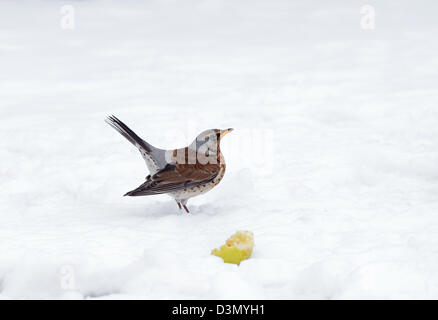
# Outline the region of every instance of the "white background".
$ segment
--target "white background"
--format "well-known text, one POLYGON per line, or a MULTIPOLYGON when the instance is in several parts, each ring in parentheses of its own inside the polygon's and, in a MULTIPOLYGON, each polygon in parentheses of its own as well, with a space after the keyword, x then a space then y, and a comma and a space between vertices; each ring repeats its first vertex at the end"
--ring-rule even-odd
POLYGON ((0 298, 211 298, 344 299, 367 298, 438 298, 438 90, 438 29, 436 1, 262 1, 258 0, 118 1, 0 1, 0 298), (132 198, 121 196, 142 183, 148 172, 138 151, 102 120, 113 113, 151 144, 169 149, 188 145, 200 131, 211 128, 236 128, 221 142, 228 169, 223 180, 213 191, 189 201, 190 215, 178 210, 174 201, 166 195, 132 198), (210 250, 221 245, 236 230, 253 230, 256 242, 252 258, 237 266, 223 263, 221 259, 210 255, 210 250), (371 30, 361 28, 361 8, 368 3, 375 8, 375 28, 371 30), (74 5, 75 29, 61 29, 62 5, 74 5))

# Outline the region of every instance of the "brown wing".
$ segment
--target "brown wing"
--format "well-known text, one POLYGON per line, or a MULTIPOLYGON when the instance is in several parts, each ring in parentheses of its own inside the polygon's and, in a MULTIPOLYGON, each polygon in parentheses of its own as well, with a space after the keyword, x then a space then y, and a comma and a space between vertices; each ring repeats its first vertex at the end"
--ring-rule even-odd
POLYGON ((219 172, 220 168, 219 164, 201 164, 198 163, 194 164, 169 164, 164 168, 152 176, 148 176, 147 181, 137 188, 125 194, 125 196, 138 196, 158 194, 173 192, 183 190, 189 187, 193 187, 207 183, 213 180, 219 172))

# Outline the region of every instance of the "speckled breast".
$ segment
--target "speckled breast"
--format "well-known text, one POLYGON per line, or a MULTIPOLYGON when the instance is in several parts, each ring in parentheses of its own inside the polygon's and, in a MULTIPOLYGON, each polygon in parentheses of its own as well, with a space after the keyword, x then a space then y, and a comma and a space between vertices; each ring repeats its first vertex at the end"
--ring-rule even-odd
POLYGON ((224 175, 225 171, 225 164, 221 164, 220 169, 218 174, 212 181, 205 184, 193 187, 188 188, 182 191, 177 192, 173 193, 169 193, 169 195, 173 197, 176 200, 182 200, 186 199, 205 193, 209 191, 217 185, 222 179, 224 175))

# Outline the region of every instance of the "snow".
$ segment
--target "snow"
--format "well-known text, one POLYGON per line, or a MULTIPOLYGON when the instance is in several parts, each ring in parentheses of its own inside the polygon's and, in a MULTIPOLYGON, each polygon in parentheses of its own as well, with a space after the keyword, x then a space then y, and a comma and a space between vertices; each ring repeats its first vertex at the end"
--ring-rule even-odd
POLYGON ((259 0, 117 1, 0 1, 0 108, 2 116, 0 131, 0 299, 41 299, 333 299, 438 299, 438 93, 436 85, 438 78, 436 1, 392 1, 364 3, 360 1, 263 1, 259 0), (223 180, 212 192, 189 200, 190 215, 178 210, 176 203, 166 195, 132 198, 121 196, 143 182, 148 172, 139 152, 103 120, 113 113, 151 144, 167 149, 188 145, 200 131, 211 128, 235 128, 221 143, 228 169, 223 180), (236 267, 209 253, 237 230, 250 230, 256 235, 253 256, 236 267), (361 29, 361 6, 371 4, 375 9, 375 29, 361 29), (74 6, 75 30, 61 29, 62 5, 74 6))

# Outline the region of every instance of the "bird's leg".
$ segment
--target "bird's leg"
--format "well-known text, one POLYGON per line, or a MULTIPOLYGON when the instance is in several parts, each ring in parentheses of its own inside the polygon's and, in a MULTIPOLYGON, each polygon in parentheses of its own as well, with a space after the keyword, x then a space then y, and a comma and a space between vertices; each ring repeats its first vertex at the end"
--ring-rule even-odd
POLYGON ((190 213, 186 205, 187 204, 187 200, 189 199, 184 199, 180 201, 180 202, 187 213, 190 213))
POLYGON ((181 204, 177 201, 176 202, 180 210, 182 209, 182 208, 181 204))

